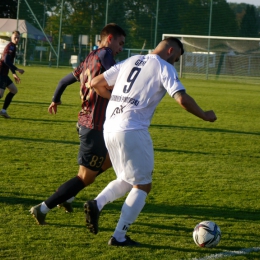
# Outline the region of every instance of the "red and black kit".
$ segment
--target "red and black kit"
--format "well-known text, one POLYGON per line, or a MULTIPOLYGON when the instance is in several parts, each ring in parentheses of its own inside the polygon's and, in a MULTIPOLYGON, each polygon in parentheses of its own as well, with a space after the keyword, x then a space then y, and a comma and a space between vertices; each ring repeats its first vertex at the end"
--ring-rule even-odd
MULTIPOLYGON (((108 99, 102 98, 90 87, 89 83, 91 79, 100 74, 101 74, 115 64, 115 63, 111 49, 105 47, 91 52, 86 58, 83 64, 82 73, 81 72, 80 79, 81 83, 80 92, 82 103, 82 108, 79 114, 78 121, 79 125, 83 126, 87 128, 102 131, 105 119, 105 115, 106 109, 108 103, 108 99)), ((79 77, 77 74, 75 75, 76 70, 75 69, 74 74, 75 77, 79 77)))
POLYGON ((16 46, 14 43, 10 42, 5 48, 2 54, 2 56, 0 62, 0 75, 3 76, 7 76, 10 69, 14 75, 15 71, 16 69, 17 71, 17 67, 13 65, 16 54, 16 46))

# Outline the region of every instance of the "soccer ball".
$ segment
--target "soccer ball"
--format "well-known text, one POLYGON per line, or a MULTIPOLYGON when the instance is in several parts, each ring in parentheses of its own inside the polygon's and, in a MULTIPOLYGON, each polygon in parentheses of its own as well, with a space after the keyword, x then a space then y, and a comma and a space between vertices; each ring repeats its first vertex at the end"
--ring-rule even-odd
POLYGON ((211 221, 203 221, 196 225, 193 232, 193 239, 197 246, 198 245, 200 247, 205 247, 209 248, 216 247, 220 241, 221 237, 221 231, 218 225, 215 223, 211 221))

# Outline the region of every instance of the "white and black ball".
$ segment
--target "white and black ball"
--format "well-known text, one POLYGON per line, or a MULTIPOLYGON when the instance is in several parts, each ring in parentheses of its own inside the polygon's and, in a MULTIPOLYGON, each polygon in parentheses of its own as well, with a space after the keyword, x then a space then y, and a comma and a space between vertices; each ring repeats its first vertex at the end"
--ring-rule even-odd
POLYGON ((201 222, 195 226, 193 233, 193 239, 197 246, 198 245, 200 247, 205 247, 210 248, 215 247, 219 244, 221 237, 221 231, 219 227, 215 222, 211 221, 203 221, 201 222))

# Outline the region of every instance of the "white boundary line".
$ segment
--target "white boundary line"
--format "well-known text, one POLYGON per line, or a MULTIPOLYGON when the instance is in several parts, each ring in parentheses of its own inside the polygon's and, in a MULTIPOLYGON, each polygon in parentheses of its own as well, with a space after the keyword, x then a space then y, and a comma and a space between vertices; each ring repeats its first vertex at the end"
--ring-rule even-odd
POLYGON ((252 252, 256 252, 260 251, 260 247, 254 247, 252 248, 246 248, 236 251, 227 251, 220 253, 209 255, 205 257, 201 258, 193 258, 190 260, 202 260, 217 259, 230 256, 235 256, 248 254, 252 252))

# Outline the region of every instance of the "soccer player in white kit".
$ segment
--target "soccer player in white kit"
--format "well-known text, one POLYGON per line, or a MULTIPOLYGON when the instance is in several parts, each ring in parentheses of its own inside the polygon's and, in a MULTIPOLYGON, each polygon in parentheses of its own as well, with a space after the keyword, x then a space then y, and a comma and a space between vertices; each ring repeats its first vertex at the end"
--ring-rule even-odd
POLYGON ((91 85, 100 96, 110 99, 106 111, 106 120, 104 126, 104 135, 105 141, 117 178, 108 184, 106 188, 93 200, 89 200, 85 204, 86 221, 89 229, 94 234, 98 234, 98 223, 100 212, 105 205, 123 196, 128 192, 129 193, 123 205, 120 218, 113 235, 108 242, 109 245, 118 246, 137 246, 139 243, 131 239, 126 233, 130 225, 135 221, 145 204, 145 200, 151 189, 152 177, 152 173, 154 166, 154 156, 152 140, 148 131, 152 117, 156 107, 167 92, 172 97, 185 109, 196 116, 206 121, 214 122, 217 118, 213 111, 204 111, 200 108, 192 97, 187 94, 184 87, 178 78, 177 73, 173 65, 180 57, 184 52, 182 43, 177 38, 169 37, 159 43, 152 54, 133 56, 115 65, 101 75, 97 76, 91 81, 91 85))

